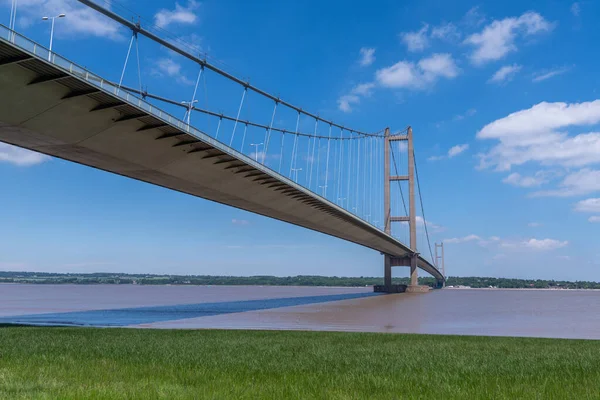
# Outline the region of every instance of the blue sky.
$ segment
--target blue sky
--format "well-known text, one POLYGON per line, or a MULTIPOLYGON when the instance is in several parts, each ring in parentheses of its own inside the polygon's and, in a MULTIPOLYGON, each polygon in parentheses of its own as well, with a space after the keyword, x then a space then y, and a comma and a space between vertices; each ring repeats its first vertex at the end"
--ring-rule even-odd
MULTIPOLYGON (((433 241, 446 241, 446 264, 449 275, 466 275, 599 280, 600 259, 599 239, 600 217, 600 106, 597 44, 600 32, 594 17, 600 14, 600 4, 592 1, 517 1, 495 2, 380 1, 349 7, 347 2, 143 1, 121 0, 111 8, 125 16, 139 15, 162 35, 180 38, 224 69, 325 118, 372 133, 390 125, 393 131, 412 125, 425 205, 433 241)), ((382 258, 377 252, 263 217, 74 164, 0 145, 0 177, 3 205, 0 209, 0 270, 69 271, 104 271, 244 275, 263 274, 286 275, 306 274, 382 276, 382 258)), ((131 34, 71 0, 19 0, 17 30, 45 45, 49 39, 49 23, 40 20, 43 15, 65 12, 68 17, 57 21, 54 51, 104 76, 118 81, 131 34)), ((178 100, 189 100, 199 68, 142 38, 139 43, 142 84, 150 91, 178 100)), ((201 105, 234 115, 240 102, 241 88, 208 75, 199 95, 201 105)), ((248 94, 242 116, 268 125, 273 108, 270 104, 248 94)), ((294 113, 278 113, 275 123, 293 130, 294 113)), ((125 83, 136 87, 138 78, 134 59, 126 70, 125 83)), ((194 123, 204 130, 215 130, 216 121, 193 115, 194 123)), ((11 1, 2 0, 1 23, 8 25, 11 1)), ((311 132, 314 122, 302 119, 301 130, 311 132)), ((375 187, 371 208, 381 200, 379 187, 375 187)), ((394 227, 399 238, 406 235, 404 227, 394 227)), ((405 277, 407 269, 397 268, 395 274, 405 277)))

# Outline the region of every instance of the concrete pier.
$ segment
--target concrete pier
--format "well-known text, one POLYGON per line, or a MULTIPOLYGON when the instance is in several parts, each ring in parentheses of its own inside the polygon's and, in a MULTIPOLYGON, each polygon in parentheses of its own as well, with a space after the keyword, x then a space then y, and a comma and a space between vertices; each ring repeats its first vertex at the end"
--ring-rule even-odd
POLYGON ((374 285, 374 292, 383 293, 403 293, 407 291, 407 285, 392 284, 390 285, 374 285))
POLYGON ((405 290, 406 293, 428 293, 431 289, 431 287, 424 285, 408 285, 405 290))

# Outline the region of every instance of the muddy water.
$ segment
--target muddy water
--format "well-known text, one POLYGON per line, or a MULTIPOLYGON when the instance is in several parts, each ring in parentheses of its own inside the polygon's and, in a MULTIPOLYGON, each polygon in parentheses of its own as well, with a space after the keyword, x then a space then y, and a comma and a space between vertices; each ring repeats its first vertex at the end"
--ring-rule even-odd
POLYGON ((0 323, 20 323, 101 326, 126 326, 148 328, 171 328, 286 329, 451 334, 548 337, 600 339, 600 291, 532 290, 506 290, 446 289, 424 294, 377 295, 369 288, 325 288, 303 287, 209 286, 61 285, 0 285, 0 323))

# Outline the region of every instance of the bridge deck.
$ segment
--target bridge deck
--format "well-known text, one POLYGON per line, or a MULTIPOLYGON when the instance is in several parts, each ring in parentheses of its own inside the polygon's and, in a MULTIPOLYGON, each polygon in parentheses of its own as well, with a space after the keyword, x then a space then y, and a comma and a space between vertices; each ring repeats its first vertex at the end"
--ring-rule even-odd
MULTIPOLYGON (((0 26, 0 95, 0 141, 53 156, 267 216, 359 244, 396 257, 404 257, 411 253, 410 249, 399 241, 336 205, 210 137, 138 98, 66 60, 56 56, 48 61, 48 51, 18 34, 10 41, 5 27, 0 26)), ((443 278, 437 269, 420 256, 418 266, 438 279, 443 278)))

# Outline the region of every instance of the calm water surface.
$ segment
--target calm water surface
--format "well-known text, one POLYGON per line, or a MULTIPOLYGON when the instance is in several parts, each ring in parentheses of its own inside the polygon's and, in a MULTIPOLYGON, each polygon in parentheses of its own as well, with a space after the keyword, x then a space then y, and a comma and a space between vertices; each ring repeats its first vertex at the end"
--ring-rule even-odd
POLYGON ((600 339, 600 291, 552 290, 509 290, 447 289, 434 291, 427 294, 406 294, 384 295, 374 294, 370 288, 275 287, 241 286, 147 286, 125 285, 0 285, 0 323, 13 323, 91 326, 123 326, 145 328, 176 328, 277 329, 386 332, 547 337, 600 339))

